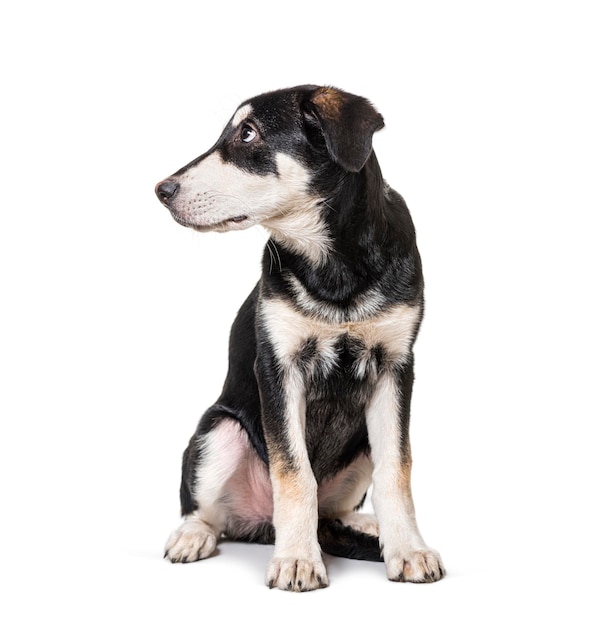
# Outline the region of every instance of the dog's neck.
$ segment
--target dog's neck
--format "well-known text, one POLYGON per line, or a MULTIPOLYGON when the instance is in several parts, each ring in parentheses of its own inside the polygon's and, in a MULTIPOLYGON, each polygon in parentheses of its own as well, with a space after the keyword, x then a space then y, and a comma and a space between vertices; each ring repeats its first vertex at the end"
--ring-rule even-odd
POLYGON ((274 228, 270 228, 271 238, 264 255, 264 280, 272 290, 275 282, 296 281, 318 299, 347 306, 355 299, 362 296, 387 277, 393 282, 402 283, 403 299, 416 297, 421 291, 420 260, 416 249, 414 228, 404 200, 384 183, 374 152, 359 173, 346 173, 333 190, 329 190, 324 201, 316 201, 296 215, 277 222, 274 228), (396 276, 398 266, 408 276, 396 276))

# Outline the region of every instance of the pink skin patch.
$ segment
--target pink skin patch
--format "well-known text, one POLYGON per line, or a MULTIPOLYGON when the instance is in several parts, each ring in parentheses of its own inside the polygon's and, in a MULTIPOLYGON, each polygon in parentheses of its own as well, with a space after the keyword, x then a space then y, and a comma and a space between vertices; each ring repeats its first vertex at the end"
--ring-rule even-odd
MULTIPOLYGON (((262 523, 271 523, 273 518, 273 492, 268 470, 251 445, 246 433, 237 421, 229 419, 224 421, 208 434, 206 457, 212 459, 207 476, 202 477, 213 486, 223 481, 225 486, 220 493, 218 504, 225 512, 230 534, 242 535, 249 533, 262 523)), ((337 474, 319 485, 318 491, 319 511, 322 516, 342 516, 352 511, 360 502, 370 483, 372 467, 369 457, 363 455, 337 474)))
POLYGON ((227 501, 232 514, 247 522, 257 523, 264 521, 271 522, 273 513, 272 487, 267 468, 250 446, 246 445, 243 450, 243 457, 236 471, 227 484, 228 496, 227 501))

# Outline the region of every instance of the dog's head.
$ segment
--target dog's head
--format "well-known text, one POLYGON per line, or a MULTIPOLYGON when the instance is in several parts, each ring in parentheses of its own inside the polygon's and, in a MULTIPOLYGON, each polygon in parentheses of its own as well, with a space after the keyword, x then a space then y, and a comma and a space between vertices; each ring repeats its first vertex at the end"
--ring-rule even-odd
POLYGON ((208 151, 156 186, 156 194, 178 223, 202 231, 225 231, 243 229, 255 224, 261 224, 281 233, 284 228, 299 229, 298 213, 310 212, 331 194, 331 185, 349 172, 360 172, 371 154, 373 133, 383 126, 383 119, 367 100, 332 87, 302 86, 260 95, 243 103, 237 110, 214 146, 208 151))

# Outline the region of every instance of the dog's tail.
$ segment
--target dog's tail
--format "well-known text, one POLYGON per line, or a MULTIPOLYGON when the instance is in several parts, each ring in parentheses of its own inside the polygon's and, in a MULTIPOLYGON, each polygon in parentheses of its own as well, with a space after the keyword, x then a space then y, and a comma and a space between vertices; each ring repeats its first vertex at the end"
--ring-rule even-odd
POLYGON ((318 537, 321 548, 324 552, 331 555, 353 559, 371 561, 383 561, 379 539, 378 537, 362 532, 344 524, 340 520, 334 519, 320 519, 318 527, 318 537))
MULTIPOLYGON (((376 561, 383 561, 378 537, 362 532, 344 524, 339 519, 319 519, 318 532, 318 538, 322 551, 330 555, 359 560, 376 561)), ((243 532, 227 532, 227 537, 232 540, 263 544, 275 544, 275 534, 273 525, 269 522, 264 522, 243 532)))

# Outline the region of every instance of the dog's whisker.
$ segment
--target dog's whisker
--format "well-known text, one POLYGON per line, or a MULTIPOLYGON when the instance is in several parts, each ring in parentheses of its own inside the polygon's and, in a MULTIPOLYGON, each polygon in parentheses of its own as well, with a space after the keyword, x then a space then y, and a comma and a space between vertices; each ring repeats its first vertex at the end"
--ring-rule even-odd
POLYGON ((282 272, 282 267, 280 254, 275 243, 272 238, 269 238, 267 245, 270 250, 271 256, 270 273, 272 273, 273 265, 274 253, 275 253, 279 271, 282 272))
POLYGON ((328 201, 324 200, 322 202, 323 206, 325 206, 331 211, 335 213, 337 213, 337 209, 334 208, 328 201))
POLYGON ((245 207, 250 214, 254 214, 254 211, 247 201, 239 196, 231 194, 220 192, 211 191, 206 195, 210 198, 227 198, 232 200, 245 207))

